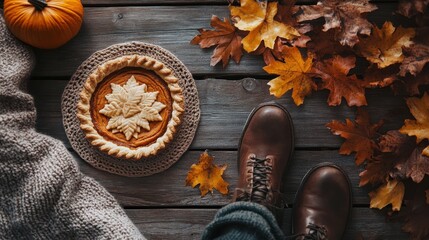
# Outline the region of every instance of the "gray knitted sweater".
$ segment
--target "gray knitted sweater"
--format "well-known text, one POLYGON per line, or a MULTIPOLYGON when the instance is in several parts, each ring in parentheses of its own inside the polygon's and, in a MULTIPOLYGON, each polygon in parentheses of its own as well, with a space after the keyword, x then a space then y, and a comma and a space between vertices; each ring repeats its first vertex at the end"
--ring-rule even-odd
POLYGON ((35 129, 36 111, 32 97, 23 91, 34 64, 34 58, 30 49, 15 39, 7 30, 4 21, 3 14, 0 10, 0 239, 145 239, 126 215, 123 210, 109 193, 94 180, 83 175, 79 170, 76 163, 61 142, 52 138, 36 132, 35 129))

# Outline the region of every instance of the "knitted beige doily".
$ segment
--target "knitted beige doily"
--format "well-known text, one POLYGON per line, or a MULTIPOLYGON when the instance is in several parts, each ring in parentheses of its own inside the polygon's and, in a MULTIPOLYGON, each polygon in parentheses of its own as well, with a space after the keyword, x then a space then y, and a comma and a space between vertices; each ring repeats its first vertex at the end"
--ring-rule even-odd
POLYGON ((113 45, 105 49, 98 51, 93 54, 78 67, 65 89, 62 98, 62 111, 64 128, 72 147, 79 155, 83 159, 96 168, 116 174, 126 176, 132 176, 134 177, 151 175, 165 170, 175 163, 189 147, 193 139, 198 126, 200 117, 199 100, 196 86, 191 74, 182 62, 170 52, 158 46, 140 42, 131 42, 121 44, 113 45), (98 150, 89 143, 86 139, 83 132, 80 128, 80 122, 76 116, 78 99, 84 83, 90 73, 96 69, 99 65, 107 61, 126 55, 134 55, 134 54, 152 57, 163 63, 172 70, 174 75, 179 79, 179 84, 183 90, 183 95, 185 99, 185 111, 182 117, 182 122, 178 128, 173 140, 166 147, 155 156, 144 158, 138 161, 120 159, 112 157, 98 150))

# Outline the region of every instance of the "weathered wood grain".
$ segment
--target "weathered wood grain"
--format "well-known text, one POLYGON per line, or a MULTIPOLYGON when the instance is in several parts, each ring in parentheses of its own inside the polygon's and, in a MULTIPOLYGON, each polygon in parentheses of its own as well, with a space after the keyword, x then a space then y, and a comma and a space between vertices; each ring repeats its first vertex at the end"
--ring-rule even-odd
MULTIPOLYGON (((185 186, 185 182, 186 176, 192 164, 197 162, 198 158, 202 151, 188 151, 179 161, 168 170, 152 176, 137 178, 123 177, 101 171, 94 168, 78 157, 77 154, 73 153, 74 157, 79 164, 81 171, 99 182, 125 207, 152 206, 220 206, 231 202, 233 189, 235 188, 238 176, 237 163, 237 155, 236 151, 213 151, 209 152, 215 157, 215 163, 220 164, 227 164, 228 168, 224 174, 225 180, 229 182, 230 195, 224 196, 215 191, 213 195, 209 194, 202 198, 199 194, 199 190, 185 186)), ((353 158, 348 156, 342 156, 336 151, 296 151, 293 159, 289 162, 285 187, 284 190, 287 204, 293 204, 295 195, 302 178, 308 170, 309 170, 315 165, 322 162, 333 162, 344 168, 348 175, 352 183, 354 198, 354 204, 364 205, 369 204, 369 200, 366 189, 358 187, 359 178, 358 174, 362 169, 354 164, 353 158)))
MULTIPOLYGON (((212 220, 218 209, 127 209, 126 213, 136 225, 145 237, 152 240, 159 239, 165 240, 174 239, 174 240, 181 239, 187 240, 196 239, 200 239, 205 226, 212 220)), ((354 208, 347 229, 343 238, 348 240, 355 239, 378 239, 394 240, 399 239, 406 239, 407 235, 400 231, 400 223, 385 223, 384 216, 381 212, 364 208, 354 208)), ((291 223, 291 209, 286 209, 284 216, 284 223, 282 228, 285 233, 289 234, 289 227, 291 223)))
MULTIPOLYGON (((261 102, 276 100, 269 93, 266 80, 235 80, 207 79, 196 81, 201 105, 201 122, 191 149, 236 149, 243 126, 251 110, 261 102), (243 86, 243 82, 247 87, 248 91, 243 86)), ((291 100, 290 93, 277 101, 288 108, 294 121, 296 138, 296 148, 338 148, 342 142, 341 137, 333 136, 324 125, 334 119, 343 120, 347 118, 354 118, 354 108, 349 108, 344 104, 338 107, 329 107, 326 102, 328 91, 320 91, 306 98, 305 104, 297 108, 291 100)), ((37 130, 62 140, 68 147, 69 145, 63 128, 61 116, 61 95, 67 81, 55 80, 31 80, 29 84, 31 94, 35 97, 38 111, 37 130)), ((397 129, 402 126, 404 119, 410 115, 403 98, 394 96, 389 89, 371 89, 367 91, 369 107, 367 108, 375 122, 382 118, 387 120, 384 129, 397 129)))
MULTIPOLYGON (((135 7, 93 7, 85 9, 84 23, 80 32, 76 37, 64 46, 55 50, 36 50, 36 54, 38 63, 34 72, 33 76, 56 76, 69 77, 83 61, 96 51, 107 47, 113 44, 131 41, 142 41, 157 44, 169 50, 185 63, 192 73, 199 76, 247 76, 266 75, 262 69, 263 63, 261 57, 246 54, 239 65, 232 63, 225 69, 210 66, 210 56, 213 50, 203 50, 198 47, 189 43, 199 28, 208 28, 212 14, 222 17, 229 16, 228 8, 223 6, 137 6, 135 7)), ((380 3, 379 8, 376 12, 369 14, 370 21, 380 24, 391 17, 392 13, 396 8, 396 3, 380 3)))

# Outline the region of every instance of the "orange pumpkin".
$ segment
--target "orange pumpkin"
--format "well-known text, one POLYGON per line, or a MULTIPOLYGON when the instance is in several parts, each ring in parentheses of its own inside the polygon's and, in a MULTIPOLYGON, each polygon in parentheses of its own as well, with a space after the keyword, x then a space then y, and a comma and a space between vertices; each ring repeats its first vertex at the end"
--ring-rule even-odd
POLYGON ((80 0, 4 0, 4 15, 6 23, 10 31, 19 39, 28 44, 38 48, 49 49, 56 48, 66 43, 77 34, 81 26, 83 19, 83 7, 80 0))

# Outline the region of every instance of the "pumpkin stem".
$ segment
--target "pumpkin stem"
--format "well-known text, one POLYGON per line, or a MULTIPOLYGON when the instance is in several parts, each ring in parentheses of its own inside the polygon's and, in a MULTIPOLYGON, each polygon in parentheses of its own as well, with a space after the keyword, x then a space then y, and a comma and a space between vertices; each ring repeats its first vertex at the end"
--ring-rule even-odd
POLYGON ((36 9, 36 10, 41 11, 47 6, 46 0, 28 0, 28 2, 32 4, 36 9))

